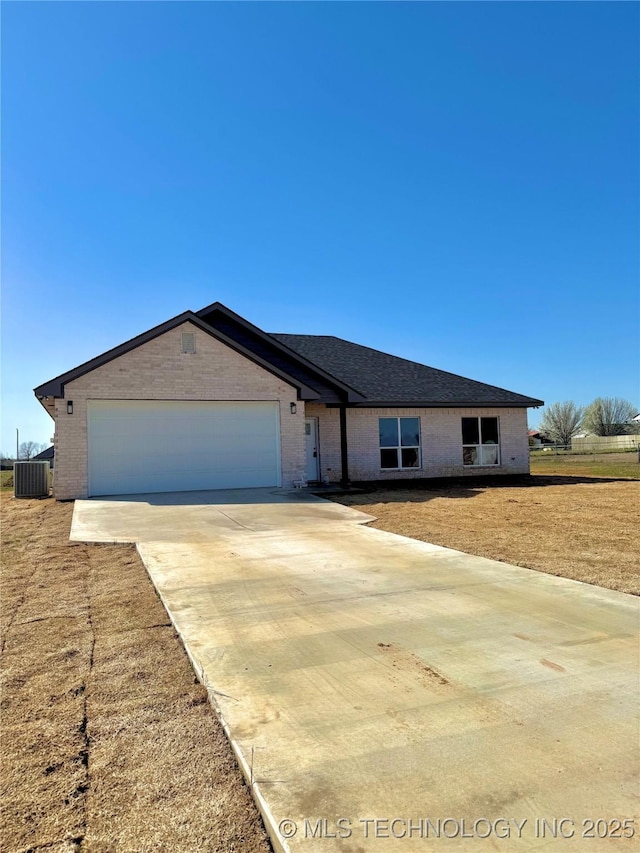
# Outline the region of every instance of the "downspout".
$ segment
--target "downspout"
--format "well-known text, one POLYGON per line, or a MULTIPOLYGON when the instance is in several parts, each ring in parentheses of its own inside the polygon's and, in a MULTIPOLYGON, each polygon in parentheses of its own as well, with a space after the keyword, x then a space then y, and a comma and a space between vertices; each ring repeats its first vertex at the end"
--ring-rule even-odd
POLYGON ((341 479, 340 484, 343 488, 347 488, 350 484, 349 476, 348 457, 347 424, 346 405, 339 405, 340 432, 341 464, 341 479))

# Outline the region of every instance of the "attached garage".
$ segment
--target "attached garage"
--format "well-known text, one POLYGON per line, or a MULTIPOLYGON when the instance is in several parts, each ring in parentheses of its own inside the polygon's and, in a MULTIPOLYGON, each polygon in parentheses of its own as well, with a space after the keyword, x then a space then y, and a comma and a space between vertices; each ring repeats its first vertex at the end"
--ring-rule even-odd
POLYGON ((278 405, 276 401, 236 402, 207 401, 181 402, 176 401, 88 400, 87 405, 88 449, 88 492, 90 496, 233 488, 267 487, 281 485, 278 405))

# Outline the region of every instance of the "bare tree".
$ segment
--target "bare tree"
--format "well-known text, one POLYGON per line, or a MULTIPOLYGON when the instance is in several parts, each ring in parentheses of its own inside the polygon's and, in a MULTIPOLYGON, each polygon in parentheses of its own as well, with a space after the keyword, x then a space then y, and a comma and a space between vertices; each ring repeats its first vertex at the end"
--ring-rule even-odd
POLYGON ((584 410, 572 401, 556 402, 545 408, 539 430, 560 445, 570 445, 572 439, 579 431, 582 423, 584 410))
POLYGON ((32 457, 38 454, 41 450, 41 446, 39 443, 32 441, 25 441, 20 444, 19 449, 19 459, 22 460, 30 461, 32 457))
POLYGON ((588 406, 585 411, 583 424, 586 430, 598 436, 610 436, 623 435, 634 431, 634 425, 632 420, 636 413, 635 407, 628 401, 622 398, 612 397, 599 397, 588 406))

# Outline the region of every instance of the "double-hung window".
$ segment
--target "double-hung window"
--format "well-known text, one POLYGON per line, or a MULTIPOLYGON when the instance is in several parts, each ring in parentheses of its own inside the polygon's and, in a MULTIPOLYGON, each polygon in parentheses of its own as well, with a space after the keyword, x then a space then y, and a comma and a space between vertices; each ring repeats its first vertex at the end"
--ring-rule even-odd
POLYGON ((464 417, 462 421, 463 466, 495 466, 500 464, 499 418, 495 417, 464 417))
POLYGON ((380 469, 397 469, 420 468, 420 419, 416 417, 388 417, 379 419, 380 469))

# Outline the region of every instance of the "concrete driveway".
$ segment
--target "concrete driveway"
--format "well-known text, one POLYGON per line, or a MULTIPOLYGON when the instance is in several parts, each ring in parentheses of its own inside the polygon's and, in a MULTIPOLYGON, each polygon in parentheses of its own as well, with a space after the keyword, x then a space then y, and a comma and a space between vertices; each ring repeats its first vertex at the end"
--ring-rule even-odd
POLYGON ((404 850, 481 851, 638 849, 639 717, 638 600, 631 596, 453 551, 362 526, 368 515, 301 493, 255 491, 156 495, 76 502, 71 539, 86 542, 136 541, 139 552, 223 724, 261 809, 276 849, 333 851, 404 850))

